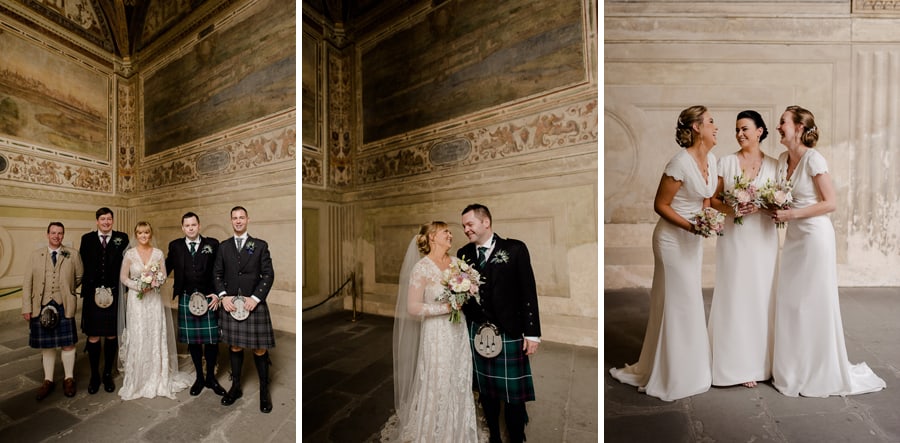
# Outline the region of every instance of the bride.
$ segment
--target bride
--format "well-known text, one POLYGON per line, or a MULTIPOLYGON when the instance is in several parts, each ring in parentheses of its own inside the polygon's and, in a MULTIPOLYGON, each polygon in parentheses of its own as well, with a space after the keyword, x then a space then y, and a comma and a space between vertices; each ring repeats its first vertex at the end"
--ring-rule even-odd
POLYGON ((458 258, 447 255, 453 239, 447 223, 435 221, 423 225, 408 247, 401 270, 393 336, 394 392, 396 415, 391 417, 382 434, 382 441, 423 442, 478 442, 478 433, 472 385, 472 359, 465 320, 455 323, 449 321, 450 304, 435 300, 443 293, 442 274, 458 258))
POLYGON ((128 288, 125 303, 120 303, 118 323, 121 346, 119 352, 121 369, 124 373, 123 383, 118 395, 124 400, 162 396, 174 399, 175 394, 190 385, 191 375, 179 371, 171 315, 160 294, 160 289, 166 277, 165 262, 162 251, 151 246, 152 228, 148 222, 137 222, 134 233, 138 244, 125 252, 120 275, 120 283, 128 288))

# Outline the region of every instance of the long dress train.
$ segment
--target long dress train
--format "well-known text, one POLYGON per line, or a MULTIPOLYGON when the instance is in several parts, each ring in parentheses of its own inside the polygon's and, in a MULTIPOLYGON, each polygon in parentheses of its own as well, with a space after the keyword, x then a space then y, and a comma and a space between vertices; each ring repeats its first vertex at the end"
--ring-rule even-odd
MULTIPOLYGON (((789 221, 782 251, 776 295, 775 338, 773 369, 774 386, 784 395, 791 396, 825 397, 832 395, 850 395, 878 391, 887 385, 865 363, 851 364, 847 356, 838 295, 835 236, 830 218, 826 215, 789 221)), ((801 208, 817 203, 818 197, 813 178, 828 171, 824 157, 815 149, 808 149, 801 159, 792 176, 794 207, 801 208)), ((787 155, 786 151, 779 159, 778 177, 786 180, 787 155)))
MULTIPOLYGON (((703 238, 676 226, 660 218, 653 232, 654 271, 650 299, 649 319, 638 363, 621 368, 610 368, 610 374, 618 381, 636 386, 647 394, 666 401, 670 401, 706 392, 711 386, 709 337, 707 333, 705 311, 703 303, 701 275, 703 238)), ((710 153, 707 158, 709 178, 705 181, 693 158, 683 149, 671 159, 663 174, 683 182, 672 202, 672 208, 687 220, 702 209, 704 199, 712 196, 717 185, 716 158, 710 153)))

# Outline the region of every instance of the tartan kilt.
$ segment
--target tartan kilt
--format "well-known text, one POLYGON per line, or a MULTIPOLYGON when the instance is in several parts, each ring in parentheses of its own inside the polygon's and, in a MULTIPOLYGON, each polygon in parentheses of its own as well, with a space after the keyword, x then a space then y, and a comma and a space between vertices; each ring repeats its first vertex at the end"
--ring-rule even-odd
POLYGON ((474 338, 480 323, 469 322, 469 340, 473 358, 473 389, 478 391, 480 395, 503 401, 509 404, 518 404, 536 400, 529 360, 522 349, 524 338, 511 339, 506 333, 501 331, 501 338, 503 342, 503 348, 500 354, 492 359, 483 357, 475 351, 474 338))
POLYGON ((178 309, 178 342, 190 344, 217 344, 219 340, 219 331, 216 311, 209 311, 201 316, 196 316, 190 312, 189 306, 190 294, 183 294, 179 296, 178 309))
POLYGON ((118 313, 119 292, 118 287, 113 288, 113 304, 106 308, 101 308, 96 305, 94 301, 94 289, 90 287, 88 292, 82 287, 82 300, 83 298, 81 329, 88 337, 110 336, 114 336, 118 335, 117 325, 118 313))
POLYGON ((259 303, 244 321, 235 320, 224 308, 218 309, 219 315, 218 321, 221 341, 232 346, 254 349, 267 349, 275 347, 274 333, 268 308, 267 303, 259 303))
POLYGON ((77 343, 77 336, 76 323, 74 318, 66 318, 63 306, 54 301, 49 302, 57 308, 60 319, 56 328, 48 330, 40 325, 40 319, 39 315, 30 319, 29 323, 30 327, 29 346, 33 348, 42 349, 55 348, 69 346, 73 345, 77 343))

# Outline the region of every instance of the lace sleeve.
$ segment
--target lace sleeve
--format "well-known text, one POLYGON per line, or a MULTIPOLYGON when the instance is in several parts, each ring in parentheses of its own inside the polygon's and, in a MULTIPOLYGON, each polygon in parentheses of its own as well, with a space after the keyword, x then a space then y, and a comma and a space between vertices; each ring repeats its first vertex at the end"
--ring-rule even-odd
POLYGON ((422 263, 418 263, 414 268, 410 277, 407 304, 409 314, 414 317, 421 318, 445 314, 450 312, 448 304, 430 304, 425 302, 425 294, 427 285, 429 280, 427 276, 426 270, 422 263))
POLYGON ((120 273, 120 281, 123 285, 132 290, 139 291, 140 289, 136 281, 132 280, 130 277, 130 271, 131 261, 130 254, 126 253, 123 259, 121 268, 120 273))

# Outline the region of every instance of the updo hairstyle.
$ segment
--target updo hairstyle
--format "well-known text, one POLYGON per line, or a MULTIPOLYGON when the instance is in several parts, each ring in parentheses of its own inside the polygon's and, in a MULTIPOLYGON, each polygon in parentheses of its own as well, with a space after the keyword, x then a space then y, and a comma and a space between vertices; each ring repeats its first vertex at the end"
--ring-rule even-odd
POLYGON ((799 106, 794 105, 786 107, 786 111, 791 113, 793 122, 802 126, 802 131, 800 136, 800 140, 803 145, 811 148, 815 146, 819 138, 818 130, 815 123, 813 114, 809 111, 799 106))
POLYGON ((707 108, 701 105, 697 105, 684 109, 680 114, 677 123, 675 137, 677 144, 683 148, 688 148, 694 144, 695 132, 692 125, 695 123, 703 124, 702 119, 703 114, 707 112, 707 108))
POLYGON ((421 226, 417 235, 416 236, 416 242, 418 249, 421 254, 426 255, 430 253, 431 249, 429 242, 429 237, 440 230, 448 227, 447 223, 440 221, 431 221, 433 222, 426 223, 421 226))
POLYGON ((759 113, 755 111, 751 110, 740 111, 736 118, 736 122, 742 119, 751 119, 754 123, 757 128, 762 128, 763 130, 759 140, 760 143, 767 138, 768 132, 766 125, 763 119, 759 113))

